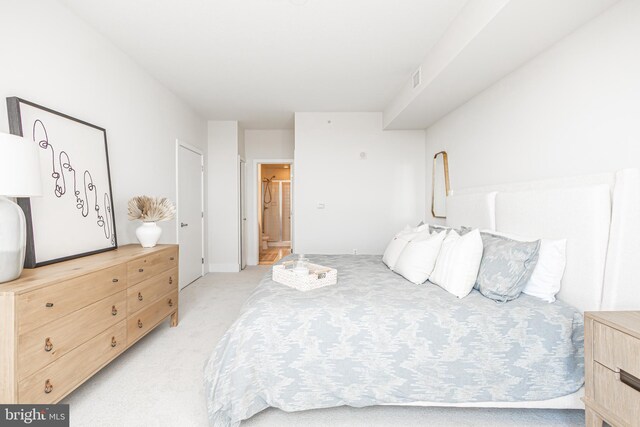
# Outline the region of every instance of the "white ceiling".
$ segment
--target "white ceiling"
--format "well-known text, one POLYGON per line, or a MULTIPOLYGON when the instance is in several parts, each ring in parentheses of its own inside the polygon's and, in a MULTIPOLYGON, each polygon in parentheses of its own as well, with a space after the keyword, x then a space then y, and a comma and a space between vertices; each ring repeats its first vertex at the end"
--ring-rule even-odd
POLYGON ((110 40, 206 119, 239 120, 245 128, 293 128, 293 113, 307 111, 382 111, 400 90, 467 1, 465 0, 116 0, 59 0, 110 40))

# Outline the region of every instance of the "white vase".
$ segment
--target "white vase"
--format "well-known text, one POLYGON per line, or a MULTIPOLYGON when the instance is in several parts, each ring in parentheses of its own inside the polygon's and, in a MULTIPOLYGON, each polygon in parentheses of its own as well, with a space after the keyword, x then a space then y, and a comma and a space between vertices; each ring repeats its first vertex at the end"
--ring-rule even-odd
POLYGON ((162 233, 162 229, 158 226, 156 222, 143 222, 136 230, 136 235, 142 247, 148 248, 155 247, 162 233))

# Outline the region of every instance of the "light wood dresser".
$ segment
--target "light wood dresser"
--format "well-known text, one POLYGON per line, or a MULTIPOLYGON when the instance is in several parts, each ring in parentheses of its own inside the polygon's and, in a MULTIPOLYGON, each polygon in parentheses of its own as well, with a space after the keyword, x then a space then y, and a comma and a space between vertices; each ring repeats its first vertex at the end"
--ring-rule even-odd
POLYGON ((171 326, 178 325, 178 247, 174 245, 161 245, 148 249, 135 245, 128 245, 115 250, 25 271, 20 279, 0 285, 0 403, 56 403, 76 388, 168 317, 171 316, 171 326))
POLYGON ((640 426, 640 311, 613 311, 609 312, 585 312, 585 386, 586 426, 591 427, 600 427, 605 422, 612 426, 640 426))

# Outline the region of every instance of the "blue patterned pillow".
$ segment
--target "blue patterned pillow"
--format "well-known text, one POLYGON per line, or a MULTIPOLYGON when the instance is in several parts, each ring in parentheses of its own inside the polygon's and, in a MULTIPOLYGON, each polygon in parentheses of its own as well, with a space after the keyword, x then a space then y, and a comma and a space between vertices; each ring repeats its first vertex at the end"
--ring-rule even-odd
POLYGON ((494 300, 504 302, 512 300, 519 296, 529 279, 534 269, 538 259, 540 244, 540 240, 529 242, 523 242, 487 233, 481 233, 484 250, 475 287, 484 296, 494 300))
POLYGON ((462 226, 460 228, 456 229, 446 226, 436 225, 430 224, 429 227, 429 231, 432 233, 437 233, 443 231, 447 231, 448 234, 449 230, 454 230, 461 236, 466 234, 473 230, 473 228, 462 226))

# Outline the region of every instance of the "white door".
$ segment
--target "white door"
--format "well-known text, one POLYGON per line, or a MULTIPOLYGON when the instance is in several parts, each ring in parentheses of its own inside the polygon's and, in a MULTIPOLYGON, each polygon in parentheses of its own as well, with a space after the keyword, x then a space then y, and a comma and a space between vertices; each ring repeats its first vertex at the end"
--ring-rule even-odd
POLYGON ((246 265, 247 252, 246 249, 246 238, 247 234, 246 230, 247 224, 246 205, 245 194, 246 164, 244 160, 240 160, 240 180, 239 178, 240 192, 239 196, 240 198, 240 247, 241 270, 245 269, 246 265))
POLYGON ((178 192, 177 221, 179 252, 180 282, 180 290, 202 276, 204 259, 203 250, 203 157, 202 153, 197 152, 195 148, 186 146, 182 143, 178 143, 177 155, 178 173, 178 192))

